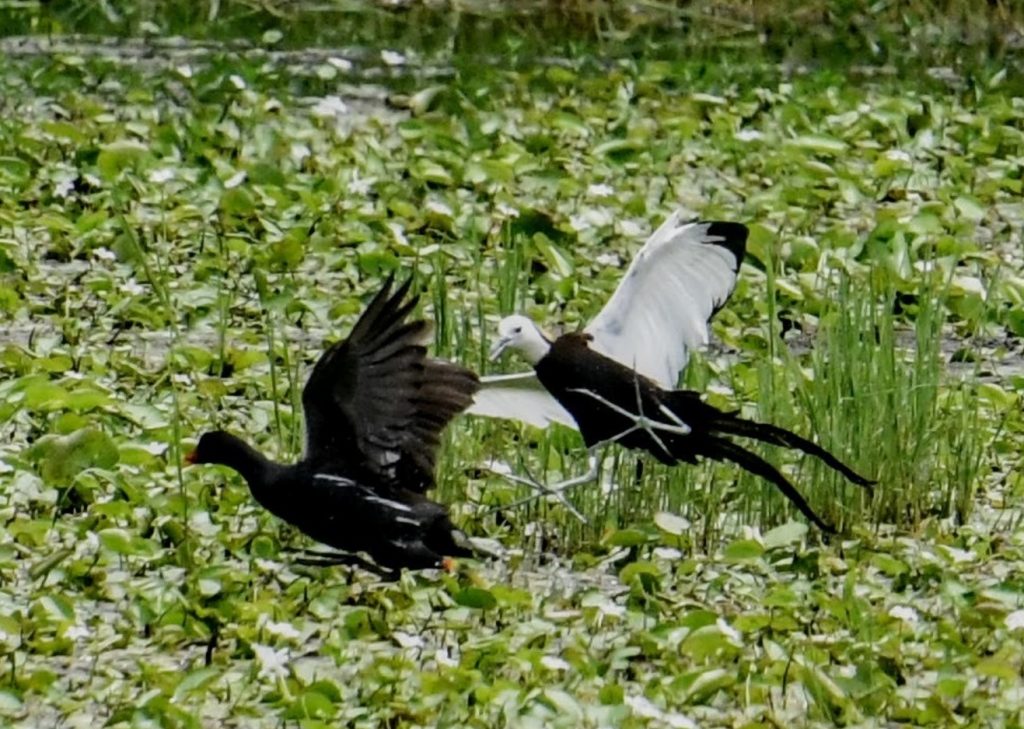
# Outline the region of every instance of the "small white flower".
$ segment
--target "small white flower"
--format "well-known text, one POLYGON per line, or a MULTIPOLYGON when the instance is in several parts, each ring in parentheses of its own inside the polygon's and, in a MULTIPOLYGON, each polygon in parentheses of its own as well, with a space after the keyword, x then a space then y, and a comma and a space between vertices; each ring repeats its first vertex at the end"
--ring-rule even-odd
POLYGON ((386 224, 388 228, 389 228, 396 243, 403 245, 409 245, 409 242, 405 234, 402 225, 395 221, 391 221, 386 224))
POLYGON ((1024 609, 1016 610, 1008 614, 1005 619, 1006 627, 1011 630, 1015 630, 1024 628, 1024 609))
POLYGON ((569 221, 570 227, 578 233, 584 232, 592 227, 590 223, 584 215, 580 214, 570 216, 569 221))
POLYGON ((645 232, 645 228, 640 224, 634 221, 628 220, 619 221, 619 229, 622 235, 633 238, 639 238, 643 236, 645 232))
POLYGON ((143 286, 133 279, 130 279, 122 285, 122 291, 131 296, 137 296, 142 294, 147 290, 143 286))
POLYGON ((340 97, 334 95, 330 95, 317 100, 311 110, 311 114, 318 118, 332 118, 342 116, 348 114, 349 109, 345 103, 340 97))
POLYGON ((349 192, 355 196, 366 196, 371 190, 376 181, 374 178, 361 178, 358 173, 354 173, 352 178, 349 183, 349 192))
POLYGON ((162 184, 175 178, 175 171, 171 168, 164 167, 152 171, 149 176, 150 183, 162 184))
POLYGON ((918 621, 918 614, 916 610, 908 606, 897 605, 892 607, 888 612, 888 616, 901 620, 909 625, 915 625, 918 621))
POLYGON ((93 249, 92 254, 96 259, 109 262, 116 260, 116 254, 104 247, 93 249))
POLYGON ((956 564, 972 562, 976 560, 976 555, 972 552, 948 546, 941 547, 951 559, 956 564))
POLYGON ((232 189, 237 187, 243 183, 247 178, 247 172, 243 170, 233 175, 224 182, 225 189, 232 189))
POLYGON ((603 601, 598 605, 598 610, 602 615, 611 617, 620 618, 626 615, 626 608, 622 605, 609 600, 603 601))
POLYGON ((90 630, 82 624, 76 624, 67 628, 64 634, 69 640, 76 641, 82 640, 90 636, 91 634, 90 630))
POLYGON ((404 54, 389 50, 382 50, 380 53, 381 59, 384 63, 390 66, 397 66, 405 64, 406 58, 404 54))
POLYGON ((285 640, 296 640, 301 637, 301 633, 294 626, 287 622, 278 622, 267 620, 262 627, 269 633, 274 636, 285 640))
POLYGON ((172 383, 183 386, 192 385, 191 379, 188 375, 181 373, 173 373, 170 378, 172 383))
POLYGON ((895 149, 891 149, 886 151, 884 156, 889 160, 898 162, 909 163, 912 161, 911 157, 906 151, 895 149))
POLYGON ((287 677, 288 673, 289 653, 287 649, 278 650, 270 646, 259 644, 253 644, 252 649, 260 666, 258 674, 259 678, 267 678, 274 679, 287 677))
POLYGON ((614 217, 608 208, 588 208, 583 210, 582 214, 591 226, 596 227, 601 227, 609 225, 614 221, 614 217))
POLYGON ((228 78, 234 87, 238 90, 243 90, 247 87, 244 79, 237 75, 233 74, 228 78))
POLYGON ((603 266, 616 267, 616 268, 621 266, 621 260, 617 254, 613 252, 609 253, 602 253, 595 257, 595 262, 603 266))
POLYGON ((742 634, 730 625, 722 618, 718 618, 716 622, 716 626, 721 634, 734 644, 738 645, 742 645, 742 634))
POLYGON ((449 655, 448 649, 440 648, 435 651, 434 657, 435 661, 439 667, 441 666, 450 668, 454 668, 458 666, 458 661, 449 655))
POLYGON ((425 205, 426 209, 438 215, 449 218, 454 218, 454 211, 445 203, 435 200, 428 200, 425 205))
POLYGON ((611 186, 601 183, 589 185, 587 189, 587 195, 591 197, 603 198, 612 197, 614 194, 614 190, 611 186))
POLYGON ((64 179, 57 182, 54 186, 54 196, 63 199, 68 197, 74 188, 74 178, 64 179))
POLYGON ((189 79, 193 77, 193 71, 191 67, 187 64, 183 64, 178 66, 174 69, 182 78, 189 79))
POLYGON ((289 155, 293 162, 299 164, 304 160, 311 155, 311 149, 305 144, 296 142, 291 145, 289 149, 289 155))
POLYGON ((94 188, 98 188, 102 187, 102 182, 100 178, 94 175, 89 173, 82 174, 82 179, 90 186, 94 188))
POLYGON ((571 669, 570 663, 557 656, 545 655, 540 660, 541 665, 550 670, 555 671, 567 671, 571 669))
POLYGON ((85 540, 85 545, 88 551, 92 551, 94 552, 98 550, 100 546, 100 542, 97 534, 91 531, 87 533, 85 540))
POLYGON ((639 718, 660 720, 674 729, 697 729, 697 724, 681 714, 673 712, 665 712, 648 699, 642 696, 628 696, 623 700, 635 716, 639 718))
POLYGON ((327 59, 327 63, 339 70, 345 72, 352 70, 353 66, 353 63, 347 59, 336 57, 331 57, 327 59))
POLYGON ((667 547, 656 547, 652 553, 655 558, 673 562, 680 560, 683 556, 682 552, 679 549, 667 547))
POLYGON ((496 205, 495 210, 501 216, 507 218, 517 218, 520 213, 518 209, 502 202, 496 205))
POLYGON ((155 442, 146 442, 138 444, 141 449, 150 454, 155 456, 159 456, 165 453, 169 447, 167 443, 155 442))
POLYGON ((408 649, 413 648, 423 648, 424 642, 421 637, 400 631, 395 631, 391 634, 395 641, 400 647, 408 649))
POLYGON ((752 129, 742 129, 735 133, 734 138, 739 141, 754 141, 763 139, 763 133, 758 130, 752 129))

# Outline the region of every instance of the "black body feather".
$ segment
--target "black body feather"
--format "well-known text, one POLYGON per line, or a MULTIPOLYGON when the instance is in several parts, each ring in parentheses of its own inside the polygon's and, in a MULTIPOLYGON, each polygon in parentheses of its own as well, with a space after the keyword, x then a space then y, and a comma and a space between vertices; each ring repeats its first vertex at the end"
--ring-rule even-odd
POLYGON ((463 536, 450 522, 445 508, 422 495, 434 485, 435 458, 441 432, 451 419, 470 404, 479 384, 475 374, 461 366, 427 357, 425 343, 430 329, 423 320, 405 321, 416 304, 416 296, 405 300, 410 285, 408 280, 392 294, 390 277, 353 328, 347 339, 328 348, 316 363, 302 394, 307 436, 305 457, 292 466, 268 460, 237 437, 219 430, 203 435, 189 460, 198 463, 220 463, 241 473, 259 504, 316 540, 347 552, 367 552, 379 566, 389 569, 439 567, 444 556, 469 556, 463 536))
POLYGON ((833 528, 818 516, 788 479, 769 463, 724 437, 741 436, 784 447, 794 448, 819 458, 857 485, 868 487, 874 483, 859 475, 822 447, 794 433, 779 427, 743 419, 732 413, 724 412, 702 401, 697 393, 685 390, 664 390, 645 376, 589 348, 589 334, 569 333, 553 342, 549 351, 535 366, 538 379, 574 418, 588 447, 612 439, 625 447, 647 451, 663 463, 671 465, 679 462, 696 463, 698 457, 731 462, 775 484, 806 517, 824 531, 833 532, 833 528), (627 411, 667 425, 677 425, 672 416, 689 428, 691 432, 680 434, 656 430, 657 440, 646 430, 634 429, 635 421, 615 411, 588 394, 593 393, 627 411))

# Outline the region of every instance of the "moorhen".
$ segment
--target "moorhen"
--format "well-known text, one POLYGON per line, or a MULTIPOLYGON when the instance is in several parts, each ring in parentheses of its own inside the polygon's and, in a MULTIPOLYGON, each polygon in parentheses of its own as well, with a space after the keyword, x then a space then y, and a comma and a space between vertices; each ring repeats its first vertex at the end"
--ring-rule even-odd
POLYGON ((345 340, 329 347, 317 362, 302 393, 307 445, 301 460, 291 465, 272 462, 238 437, 223 431, 206 432, 186 458, 187 462, 224 464, 242 475, 258 503, 314 539, 344 552, 312 552, 308 564, 356 564, 393 579, 401 568, 417 569, 443 566, 447 557, 472 555, 466 536, 451 524, 446 509, 423 494, 434 485, 435 458, 441 431, 454 416, 467 407, 479 386, 477 376, 466 368, 426 356, 429 325, 423 320, 405 321, 419 297, 406 298, 411 278, 391 293, 393 276, 387 280, 345 340), (359 551, 370 555, 372 562, 360 557, 359 551))

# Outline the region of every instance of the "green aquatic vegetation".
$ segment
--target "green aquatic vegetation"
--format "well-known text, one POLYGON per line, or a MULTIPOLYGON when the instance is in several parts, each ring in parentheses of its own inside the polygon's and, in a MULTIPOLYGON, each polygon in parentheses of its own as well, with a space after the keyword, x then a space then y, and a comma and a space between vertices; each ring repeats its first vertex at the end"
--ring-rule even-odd
POLYGON ((162 46, 150 57, 79 42, 39 56, 2 49, 0 152, 0 632, 2 722, 56 725, 80 717, 114 726, 693 726, 1020 722, 1021 603, 1019 343, 1024 285, 1020 74, 1012 59, 900 74, 783 65, 746 47, 687 54, 652 44, 649 53, 572 56, 543 64, 505 35, 493 64, 457 47, 433 67, 405 43, 359 52, 243 53, 220 47, 162 46), (554 480, 584 467, 578 436, 462 417, 446 436, 437 491, 466 530, 501 541, 504 561, 463 565, 455 575, 407 574, 397 583, 292 564, 287 550, 307 542, 255 505, 243 483, 224 469, 182 470, 181 454, 210 426, 246 433, 263 451, 286 460, 301 451, 300 385, 324 343, 343 337, 383 275, 397 270, 415 276, 438 353, 491 372, 485 355, 499 316, 516 311, 571 329, 601 308, 651 225, 680 203, 696 214, 750 224, 750 248, 733 301, 716 317, 712 347, 695 358, 685 378, 713 403, 811 435, 880 481, 869 499, 811 461, 763 449, 845 533, 826 544, 765 484, 720 463, 669 469, 613 447, 603 453, 601 481, 570 496, 589 522, 582 525, 555 502, 494 511, 526 494, 486 469, 503 464, 554 480))

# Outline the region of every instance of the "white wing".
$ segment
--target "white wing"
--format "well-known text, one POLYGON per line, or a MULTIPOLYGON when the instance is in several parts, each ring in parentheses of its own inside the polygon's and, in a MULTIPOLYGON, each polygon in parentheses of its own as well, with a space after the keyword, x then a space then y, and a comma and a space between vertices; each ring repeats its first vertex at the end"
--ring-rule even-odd
POLYGON ((507 419, 515 419, 540 428, 546 428, 552 423, 559 423, 575 429, 579 429, 572 417, 542 386, 533 372, 480 377, 481 387, 474 396, 474 403, 466 410, 469 414, 507 419))
POLYGON ((708 321, 726 301, 734 288, 748 233, 743 224, 716 222, 680 222, 676 211, 651 235, 633 261, 612 297, 585 330, 593 336, 592 348, 654 380, 663 387, 674 388, 691 350, 708 343, 708 321))

